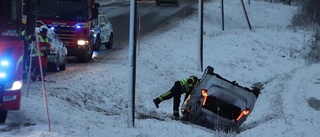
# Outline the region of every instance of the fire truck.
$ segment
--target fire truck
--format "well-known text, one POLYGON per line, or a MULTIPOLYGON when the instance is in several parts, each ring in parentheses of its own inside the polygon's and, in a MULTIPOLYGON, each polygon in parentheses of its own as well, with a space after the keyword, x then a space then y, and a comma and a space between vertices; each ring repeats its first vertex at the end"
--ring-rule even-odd
POLYGON ((99 3, 95 3, 94 0, 41 0, 40 6, 39 4, 38 9, 37 21, 43 24, 48 26, 48 28, 53 29, 60 38, 65 45, 68 51, 68 56, 75 56, 79 61, 84 62, 89 62, 92 58, 94 47, 94 35, 91 30, 94 26, 94 22, 98 17, 98 9, 100 5, 99 3))
MULTIPOLYGON (((21 37, 22 24, 23 2, 22 0, 0 0, 0 123, 4 123, 6 119, 8 110, 19 110, 20 108, 21 95, 22 81, 23 49, 24 45, 23 40, 21 37)), ((25 13, 28 14, 27 17, 26 31, 27 35, 34 34, 35 30, 36 15, 35 14, 37 0, 25 0, 24 4, 25 13), (28 4, 25 3, 26 1, 28 4)))

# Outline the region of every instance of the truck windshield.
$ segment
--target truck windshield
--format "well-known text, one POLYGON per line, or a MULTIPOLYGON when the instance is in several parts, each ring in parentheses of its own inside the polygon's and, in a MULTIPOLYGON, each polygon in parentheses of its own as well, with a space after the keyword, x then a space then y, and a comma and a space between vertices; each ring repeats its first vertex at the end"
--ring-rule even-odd
POLYGON ((88 19, 88 14, 89 4, 87 0, 41 0, 41 2, 38 8, 38 19, 42 19, 59 20, 78 21, 84 21, 88 19))
POLYGON ((19 38, 19 32, 20 28, 19 27, 20 23, 18 22, 22 19, 21 18, 19 13, 21 12, 20 7, 21 9, 21 0, 0 0, 0 41, 9 40, 11 40, 19 38), (20 19, 18 18, 19 16, 20 18, 20 19))

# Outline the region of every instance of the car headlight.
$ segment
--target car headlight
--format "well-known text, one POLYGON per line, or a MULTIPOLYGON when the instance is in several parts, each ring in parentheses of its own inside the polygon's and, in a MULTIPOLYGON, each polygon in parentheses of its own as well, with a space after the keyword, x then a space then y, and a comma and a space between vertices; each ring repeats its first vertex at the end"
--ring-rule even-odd
POLYGON ((20 90, 22 87, 22 81, 15 81, 12 86, 11 90, 20 90))
POLYGON ((86 45, 87 41, 83 40, 79 40, 78 39, 77 44, 81 46, 86 45))
POLYGON ((6 89, 4 90, 8 92, 13 91, 20 90, 22 88, 23 82, 21 81, 15 81, 12 83, 6 83, 4 88, 6 89))

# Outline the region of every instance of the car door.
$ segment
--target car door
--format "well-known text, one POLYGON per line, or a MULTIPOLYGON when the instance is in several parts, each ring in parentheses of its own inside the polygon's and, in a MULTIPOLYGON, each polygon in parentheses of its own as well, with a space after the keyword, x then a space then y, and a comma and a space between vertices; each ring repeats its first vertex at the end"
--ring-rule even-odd
POLYGON ((108 42, 108 38, 107 34, 108 36, 107 32, 108 34, 108 29, 107 24, 105 18, 105 16, 103 15, 99 15, 98 22, 99 20, 99 24, 101 31, 100 35, 101 41, 101 43, 106 43, 108 42))
POLYGON ((53 37, 55 40, 55 42, 57 46, 56 50, 57 50, 58 57, 57 58, 57 64, 63 64, 65 61, 66 56, 67 52, 67 50, 65 46, 64 46, 62 41, 60 40, 59 35, 58 37, 55 33, 53 36, 53 37))

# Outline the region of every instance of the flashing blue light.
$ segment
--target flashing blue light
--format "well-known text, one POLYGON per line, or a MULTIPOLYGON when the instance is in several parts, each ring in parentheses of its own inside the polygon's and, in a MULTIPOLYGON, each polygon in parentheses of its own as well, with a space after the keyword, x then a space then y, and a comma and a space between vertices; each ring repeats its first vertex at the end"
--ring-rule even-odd
POLYGON ((5 78, 6 77, 6 73, 2 72, 0 72, 0 78, 5 78))
POLYGON ((78 28, 78 29, 82 27, 79 25, 75 27, 78 28))
POLYGON ((95 37, 96 37, 96 34, 92 35, 95 37))
POLYGON ((53 30, 56 28, 52 27, 49 29, 53 30))
POLYGON ((2 61, 1 62, 1 66, 5 67, 9 65, 9 62, 5 60, 4 60, 2 61))

